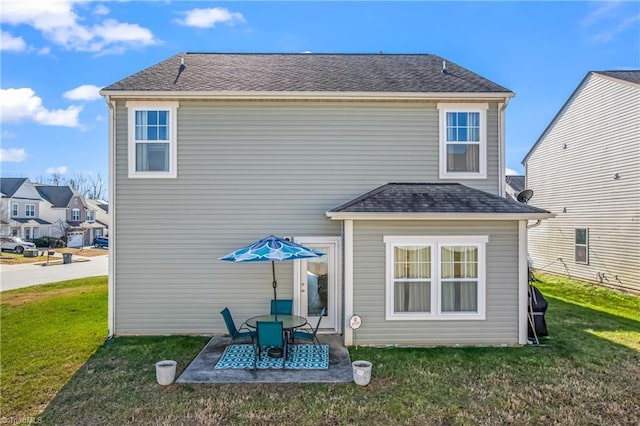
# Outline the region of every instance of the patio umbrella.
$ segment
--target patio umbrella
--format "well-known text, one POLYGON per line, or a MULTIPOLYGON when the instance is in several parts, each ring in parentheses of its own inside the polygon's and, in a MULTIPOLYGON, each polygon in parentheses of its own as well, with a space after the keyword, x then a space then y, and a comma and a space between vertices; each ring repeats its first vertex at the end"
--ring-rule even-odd
POLYGON ((276 287, 277 289, 277 282, 275 272, 275 261, 283 261, 307 258, 319 257, 325 254, 285 239, 270 235, 248 246, 239 249, 220 258, 220 260, 235 262, 252 262, 271 261, 272 267, 273 280, 272 285, 274 293, 274 299, 277 300, 276 287))

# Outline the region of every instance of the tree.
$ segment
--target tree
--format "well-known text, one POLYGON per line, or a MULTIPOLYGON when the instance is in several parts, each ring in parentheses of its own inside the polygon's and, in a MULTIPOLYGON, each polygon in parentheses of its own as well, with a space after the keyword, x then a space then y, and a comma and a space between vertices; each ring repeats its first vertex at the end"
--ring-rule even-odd
POLYGON ((100 173, 98 173, 95 178, 89 176, 89 189, 86 197, 90 199, 104 199, 105 193, 106 183, 103 179, 100 173))

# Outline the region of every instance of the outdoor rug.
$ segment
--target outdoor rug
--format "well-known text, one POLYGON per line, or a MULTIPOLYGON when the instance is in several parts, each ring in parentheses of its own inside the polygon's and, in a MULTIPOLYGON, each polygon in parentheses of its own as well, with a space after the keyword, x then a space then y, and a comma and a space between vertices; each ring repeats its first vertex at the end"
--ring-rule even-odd
MULTIPOLYGON (((324 344, 317 347, 311 344, 303 345, 291 345, 289 357, 285 364, 285 369, 328 369, 329 365, 329 345, 324 344)), ((216 369, 226 369, 230 368, 241 369, 254 368, 254 349, 252 345, 248 344, 234 344, 228 346, 223 355, 214 367, 216 369)), ((272 358, 268 356, 267 350, 263 350, 261 359, 257 361, 257 369, 282 368, 283 358, 272 358)))

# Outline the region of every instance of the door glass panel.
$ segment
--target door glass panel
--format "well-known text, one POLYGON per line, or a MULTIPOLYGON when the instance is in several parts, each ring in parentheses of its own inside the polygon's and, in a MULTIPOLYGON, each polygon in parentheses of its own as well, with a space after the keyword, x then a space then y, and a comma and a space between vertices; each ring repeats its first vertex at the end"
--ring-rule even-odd
POLYGON ((328 302, 328 266, 327 255, 321 257, 308 259, 306 263, 307 267, 306 273, 307 277, 307 316, 318 316, 324 307, 326 307, 328 302))

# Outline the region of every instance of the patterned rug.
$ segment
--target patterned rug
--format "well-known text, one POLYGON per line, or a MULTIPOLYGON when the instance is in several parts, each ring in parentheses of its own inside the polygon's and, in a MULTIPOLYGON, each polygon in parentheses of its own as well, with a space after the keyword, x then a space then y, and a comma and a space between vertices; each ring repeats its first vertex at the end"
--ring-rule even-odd
MULTIPOLYGON (((309 344, 302 345, 291 345, 289 357, 285 365, 285 369, 328 369, 329 363, 329 345, 319 345, 319 347, 309 344)), ((254 349, 252 345, 248 344, 236 344, 229 345, 220 359, 214 367, 216 369, 224 369, 233 368, 238 369, 253 368, 254 364, 254 349)), ((272 358, 268 356, 267 350, 263 350, 261 359, 257 362, 257 369, 282 368, 283 358, 272 358)))

